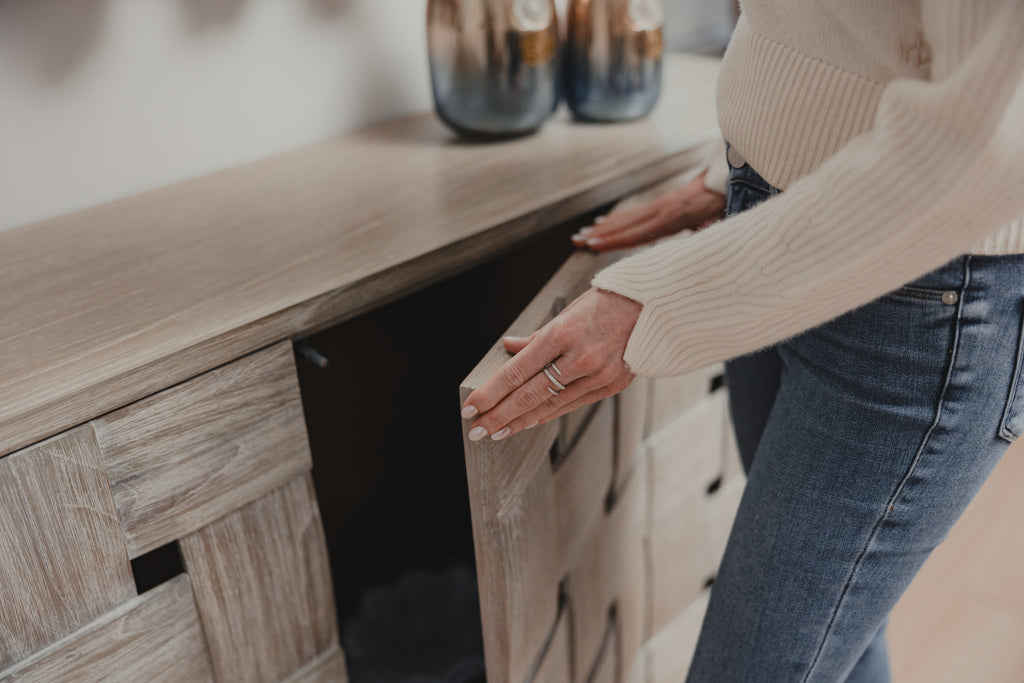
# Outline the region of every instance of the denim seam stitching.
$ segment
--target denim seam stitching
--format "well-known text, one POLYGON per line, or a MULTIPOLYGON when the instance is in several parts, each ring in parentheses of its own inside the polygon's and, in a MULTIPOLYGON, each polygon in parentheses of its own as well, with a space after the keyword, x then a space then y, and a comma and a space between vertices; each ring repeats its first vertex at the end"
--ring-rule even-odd
POLYGON ((1011 410, 1017 399, 1017 395, 1019 391, 1020 378, 1024 353, 1024 319, 1021 323, 1018 342, 1018 348, 1013 371, 1010 390, 1008 396, 1000 423, 999 436, 1006 440, 1016 440, 1020 435, 1008 425, 1011 410))
POLYGON ((960 331, 964 299, 963 295, 970 282, 971 255, 967 256, 964 266, 964 279, 958 304, 954 327, 953 348, 936 408, 935 416, 904 475, 887 503, 885 510, 875 523, 862 549, 855 560, 831 615, 815 654, 802 681, 807 683, 818 661, 857 572, 874 541, 882 523, 892 511, 897 499, 915 470, 920 458, 928 444, 934 431, 940 422, 949 387, 960 349, 960 331))

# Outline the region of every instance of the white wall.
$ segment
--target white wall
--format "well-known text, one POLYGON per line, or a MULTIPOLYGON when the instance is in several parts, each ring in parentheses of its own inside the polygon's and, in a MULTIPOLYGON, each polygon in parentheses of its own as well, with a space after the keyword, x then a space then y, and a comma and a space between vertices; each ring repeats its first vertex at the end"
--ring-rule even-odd
MULTIPOLYGON (((424 24, 426 0, 0 0, 0 231, 283 151, 365 125, 431 107, 424 24)), ((669 40, 678 43, 716 21, 724 0, 665 0, 669 40)), ((555 0, 562 10, 567 0, 555 0)))
POLYGON ((3 0, 0 4, 0 230, 63 213, 303 145, 365 124, 431 106, 424 30, 425 0, 3 0))
POLYGON ((665 35, 666 45, 671 49, 715 53, 722 51, 731 34, 734 19, 733 0, 663 0, 665 11, 665 35))

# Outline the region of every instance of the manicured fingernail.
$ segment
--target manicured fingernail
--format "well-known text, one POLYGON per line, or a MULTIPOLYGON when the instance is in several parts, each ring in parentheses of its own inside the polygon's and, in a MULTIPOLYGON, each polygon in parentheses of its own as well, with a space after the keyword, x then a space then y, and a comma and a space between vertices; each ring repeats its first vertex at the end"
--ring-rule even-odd
POLYGON ((587 235, 593 232, 595 228, 591 227, 587 227, 582 229, 581 229, 576 233, 577 235, 582 237, 587 235))
POLYGON ((473 429, 469 432, 468 437, 470 441, 478 441, 485 437, 487 433, 486 429, 482 427, 478 426, 473 429))
POLYGON ((479 411, 475 406, 471 405, 466 405, 461 411, 461 416, 465 419, 469 419, 477 415, 479 411))
POLYGON ((531 429, 535 427, 539 424, 539 421, 535 421, 535 422, 527 426, 526 429, 531 429))
POLYGON ((491 439, 495 441, 499 441, 507 437, 511 433, 511 429, 509 427, 505 427, 497 432, 491 435, 491 439))
POLYGON ((603 241, 599 238, 595 237, 591 238, 586 241, 587 246, 595 246, 601 243, 603 241))
POLYGON ((524 337, 514 336, 507 336, 503 337, 503 341, 516 342, 521 341, 524 337))
POLYGON ((594 221, 595 224, 600 224, 606 221, 607 220, 607 216, 602 215, 595 218, 594 221))

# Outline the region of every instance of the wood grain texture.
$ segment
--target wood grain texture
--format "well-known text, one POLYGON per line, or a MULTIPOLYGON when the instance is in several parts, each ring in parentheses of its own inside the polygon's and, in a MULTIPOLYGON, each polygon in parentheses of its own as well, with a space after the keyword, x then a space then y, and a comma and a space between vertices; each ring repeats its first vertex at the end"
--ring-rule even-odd
POLYGON ((693 407, 709 392, 712 379, 723 372, 723 365, 715 364, 686 374, 673 377, 661 378, 651 382, 651 393, 648 410, 650 411, 647 436, 654 436, 693 407))
POLYGON ((595 406, 591 405, 583 409, 571 412, 559 418, 559 436, 554 447, 555 459, 554 465, 556 469, 564 458, 577 444, 595 415, 595 406))
POLYGON ((311 662, 287 679, 286 683, 348 683, 346 661, 343 652, 340 647, 335 646, 311 662))
MULTIPOLYGON (((645 542, 649 565, 649 607, 646 633, 649 638, 671 621, 697 597, 717 571, 745 481, 739 466, 728 411, 728 394, 723 387, 710 394, 705 394, 688 410, 646 441, 646 452, 649 462, 649 520, 645 542)), ((700 386, 706 382, 698 377, 700 386)))
POLYGON ((310 477, 302 476, 180 541, 182 555, 194 589, 217 680, 236 682, 283 680, 338 644, 335 608, 323 532, 310 477))
POLYGON ((612 401, 602 401, 594 416, 573 452, 554 473, 554 491, 559 553, 563 563, 562 570, 567 571, 576 560, 581 547, 604 517, 605 498, 611 484, 614 444, 614 405, 612 401))
MULTIPOLYGON (((475 442, 464 441, 483 633, 487 680, 497 683, 527 680, 534 662, 541 652, 558 615, 558 586, 563 563, 559 552, 554 487, 548 452, 557 435, 557 422, 552 422, 499 442, 487 439, 475 442)), ((464 387, 463 396, 470 391, 464 387)))
POLYGON ((706 152, 702 145, 715 132, 714 95, 718 60, 674 55, 666 60, 664 96, 651 118, 610 127, 572 124, 564 113, 534 136, 493 145, 458 143, 432 115, 414 116, 269 159, 0 234, 0 293, 0 359, 0 455, 144 397, 279 340, 323 328, 466 268, 540 231, 695 165, 706 152))
POLYGON ((528 683, 565 683, 572 680, 572 638, 570 617, 567 608, 564 613, 560 613, 554 629, 533 675, 527 678, 528 683))
POLYGON ((634 659, 632 665, 627 671, 624 678, 624 683, 647 683, 647 656, 642 649, 634 659))
POLYGON ((692 498, 703 496, 709 487, 721 475, 724 423, 727 418, 727 393, 721 390, 705 396, 694 406, 670 425, 647 440, 647 452, 650 459, 651 522, 675 515, 677 506, 692 498))
POLYGON ((650 390, 650 380, 638 376, 628 388, 613 398, 616 410, 615 441, 614 485, 616 491, 621 490, 633 475, 636 462, 643 456, 643 445, 648 414, 647 403, 650 390))
POLYGON ((646 514, 646 498, 641 461, 637 478, 630 481, 613 507, 587 536, 586 542, 569 573, 568 584, 573 603, 576 627, 574 639, 577 661, 577 683, 586 683, 591 673, 609 674, 609 663, 614 681, 621 681, 639 655, 644 638, 647 593, 644 545, 644 530, 646 514), (608 632, 613 625, 613 638, 608 632))
POLYGON ((285 341, 93 421, 130 554, 133 558, 196 530, 289 481, 312 467, 291 344, 285 341))
POLYGON ((209 655, 187 575, 183 574, 103 615, 76 632, 0 673, 0 683, 51 683, 55 681, 74 681, 78 683, 177 683, 183 681, 199 683, 213 680, 209 655))
POLYGON ((648 683, 678 683, 685 680, 699 635, 710 592, 705 591, 684 610, 677 615, 671 622, 644 645, 644 653, 647 660, 648 683))
POLYGON ((0 459, 0 642, 0 668, 18 660, 65 635, 136 594, 128 556, 104 468, 92 428, 85 426, 26 450, 0 459))

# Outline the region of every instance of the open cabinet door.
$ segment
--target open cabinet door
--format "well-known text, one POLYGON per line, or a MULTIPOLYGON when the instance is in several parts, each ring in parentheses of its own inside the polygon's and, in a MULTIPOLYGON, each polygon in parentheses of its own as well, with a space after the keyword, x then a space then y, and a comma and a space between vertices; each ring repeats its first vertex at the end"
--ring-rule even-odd
MULTIPOLYGON (((733 444, 720 366, 656 382, 638 378, 626 391, 560 419, 500 441, 464 439, 488 683, 525 682, 568 683, 679 683, 685 675, 702 618, 708 588, 720 558, 744 481, 733 444)), ((512 335, 527 335, 549 320, 588 287, 593 274, 613 259, 579 251, 573 254, 507 331, 512 335)), ((463 400, 509 357, 498 342, 461 385, 463 400)))

